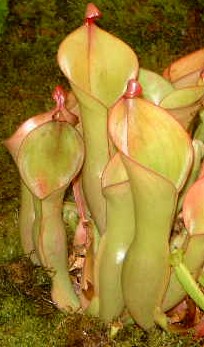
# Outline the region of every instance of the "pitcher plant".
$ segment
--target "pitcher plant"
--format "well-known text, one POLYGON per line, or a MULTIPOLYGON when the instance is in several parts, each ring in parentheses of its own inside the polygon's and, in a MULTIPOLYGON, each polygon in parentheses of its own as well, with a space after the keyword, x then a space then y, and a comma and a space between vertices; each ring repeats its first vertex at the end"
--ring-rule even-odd
MULTIPOLYGON (((19 221, 22 245, 25 253, 29 254, 33 263, 47 269, 52 281, 52 301, 62 311, 81 311, 86 314, 100 317, 106 323, 118 321, 135 323, 147 331, 157 324, 169 331, 177 329, 172 317, 172 312, 185 311, 190 299, 201 313, 204 309, 203 278, 204 250, 204 119, 203 114, 204 86, 203 79, 204 57, 202 49, 178 60, 165 69, 163 76, 139 66, 137 55, 130 47, 119 39, 103 30, 95 23, 102 15, 93 3, 88 3, 83 25, 67 36, 60 45, 57 57, 60 68, 69 82, 72 91, 66 92, 58 85, 53 94, 56 105, 51 111, 31 118, 22 124, 19 128, 5 143, 19 170, 22 188, 20 217, 19 221), (78 287, 71 276, 65 224, 69 225, 70 232, 74 233, 73 253, 76 247, 83 248, 83 261, 79 262, 77 255, 75 261, 82 274, 78 287), (68 186, 72 191, 72 202, 64 199, 68 186)), ((199 323, 199 335, 203 334, 203 323, 199 323)))
POLYGON ((107 124, 108 110, 124 92, 127 81, 131 78, 136 77, 138 69, 138 61, 137 57, 130 47, 123 42, 96 26, 95 21, 101 15, 99 10, 92 3, 87 6, 85 21, 83 25, 65 38, 59 47, 58 56, 58 60, 60 68, 68 79, 79 104, 81 121, 86 154, 82 172, 83 189, 89 209, 98 227, 100 234, 104 234, 106 222, 106 201, 102 193, 101 186, 101 179, 103 171, 110 158, 112 151, 112 147, 108 137, 107 124))

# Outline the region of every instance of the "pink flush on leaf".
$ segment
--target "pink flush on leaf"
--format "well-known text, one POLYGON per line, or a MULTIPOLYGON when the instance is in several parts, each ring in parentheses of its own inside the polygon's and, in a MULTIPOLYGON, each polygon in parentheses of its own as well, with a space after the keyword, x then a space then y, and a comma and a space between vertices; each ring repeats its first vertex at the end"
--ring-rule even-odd
POLYGON ((201 79, 204 81, 204 69, 203 69, 200 74, 201 79))
POLYGON ((78 116, 73 113, 68 109, 67 108, 66 102, 68 95, 68 93, 59 85, 57 86, 56 86, 52 94, 53 101, 54 99, 56 103, 56 107, 54 111, 55 111, 52 118, 53 120, 64 121, 65 121, 73 125, 74 127, 78 122, 78 116))
POLYGON ((57 86, 56 86, 53 92, 52 96, 53 100, 55 100, 57 105, 56 106, 56 107, 59 111, 65 108, 65 103, 67 96, 67 94, 65 90, 59 85, 57 86))

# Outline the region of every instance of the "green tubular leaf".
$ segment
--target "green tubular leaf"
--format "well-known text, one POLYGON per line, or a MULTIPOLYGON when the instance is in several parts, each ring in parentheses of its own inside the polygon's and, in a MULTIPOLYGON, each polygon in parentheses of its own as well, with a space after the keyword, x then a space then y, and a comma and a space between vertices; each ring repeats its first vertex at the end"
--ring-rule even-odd
POLYGON ((21 243, 25 254, 29 255, 33 263, 38 265, 41 263, 40 262, 36 253, 35 246, 33 238, 33 226, 35 218, 35 214, 33 200, 33 195, 29 190, 25 184, 21 181, 21 201, 19 217, 19 224, 21 240, 21 243))
POLYGON ((41 199, 45 198, 55 190, 68 185, 73 178, 79 171, 82 165, 83 159, 83 145, 81 137, 73 127, 67 123, 61 122, 49 122, 38 127, 29 133, 21 145, 18 154, 17 160, 21 176, 25 183, 32 193, 41 199))
MULTIPOLYGON (((183 263, 188 269, 194 279, 197 279, 199 275, 204 262, 203 256, 204 252, 204 235, 195 235, 191 236, 188 242, 186 250, 183 256, 183 263)), ((177 305, 183 300, 186 295, 185 289, 180 282, 179 282, 175 271, 172 268, 170 280, 168 286, 167 291, 164 297, 162 307, 165 312, 171 309, 177 305)))
POLYGON ((91 301, 90 305, 88 307, 85 311, 85 315, 86 314, 90 316, 98 317, 99 315, 99 299, 98 295, 95 294, 91 301))
MULTIPOLYGON (((110 155, 109 143, 107 131, 107 109, 100 103, 89 95, 78 89, 77 93, 81 111, 81 118, 83 130, 83 137, 86 155, 82 171, 82 180, 83 190, 86 200, 89 209, 93 218, 96 223, 101 235, 105 232, 106 222, 106 204, 105 199, 102 193, 101 184, 101 178, 106 164, 108 163, 110 155)), ((74 92, 76 87, 72 85, 74 92)))
POLYGON ((42 260, 42 254, 40 254, 39 247, 39 237, 41 229, 42 210, 42 203, 40 199, 38 199, 34 194, 33 196, 33 203, 35 215, 35 221, 34 219, 32 234, 33 232, 33 240, 35 248, 36 253, 40 261, 40 263, 44 265, 45 263, 43 258, 42 260))
POLYGON ((93 217, 101 234, 105 233, 106 217, 106 204, 101 189, 101 179, 103 171, 109 160, 111 152, 107 131, 107 124, 108 110, 125 91, 128 80, 136 76, 138 71, 138 61, 136 56, 130 47, 117 38, 99 28, 93 24, 85 24, 72 33, 61 43, 58 53, 58 60, 60 68, 68 79, 79 103, 84 139, 86 154, 82 175, 83 187, 88 206, 93 217))
POLYGON ((187 192, 190 187, 195 181, 198 177, 200 170, 201 164, 204 154, 204 147, 202 142, 198 140, 193 140, 192 142, 194 153, 193 159, 193 163, 189 176, 183 189, 179 197, 177 209, 177 213, 178 212, 181 210, 183 203, 185 197, 187 192))
POLYGON ((169 248, 168 243, 177 195, 175 187, 168 181, 137 164, 123 155, 123 160, 127 169, 134 200, 134 212, 136 224, 135 235, 133 242, 130 247, 124 262, 122 280, 124 297, 126 305, 131 314, 138 324, 145 329, 151 328, 154 324, 155 315, 161 305, 163 295, 164 295, 170 274, 168 261, 169 253, 169 248))
POLYGON ((80 298, 81 306, 85 314, 87 314, 95 317, 99 317, 99 282, 98 284, 99 278, 99 270, 98 261, 100 257, 99 253, 101 252, 101 245, 103 242, 103 235, 101 238, 93 220, 91 218, 89 221, 89 232, 92 239, 92 243, 87 251, 82 275, 82 281, 81 286, 86 292, 88 283, 92 285, 94 289, 94 292, 91 300, 84 296, 83 289, 80 293, 80 298))
POLYGON ((202 108, 199 113, 199 116, 202 122, 204 122, 204 108, 202 108))
POLYGON ((176 276, 188 295, 192 298, 197 305, 203 310, 204 310, 204 295, 202 291, 199 288, 196 282, 188 269, 184 264, 180 256, 179 251, 175 251, 175 252, 171 254, 171 262, 174 268, 176 276))
POLYGON ((199 140, 203 142, 204 142, 204 109, 202 108, 199 112, 200 122, 194 134, 194 139, 199 140))
POLYGON ((183 204, 183 213, 184 223, 190 235, 199 234, 204 234, 204 179, 202 178, 201 178, 193 184, 187 193, 183 204))
POLYGON ((110 161, 105 170, 102 179, 103 193, 107 202, 107 223, 106 232, 103 237, 102 251, 99 251, 100 255, 99 264, 99 310, 100 318, 107 322, 117 318, 121 313, 124 308, 124 302, 122 290, 121 278, 123 262, 134 235, 134 228, 135 228, 132 196, 126 173, 118 153, 110 160, 110 161))
POLYGON ((109 120, 109 129, 113 143, 119 149, 122 160, 126 168, 133 196, 135 223, 135 235, 124 262, 122 277, 123 292, 126 306, 137 323, 146 329, 151 328, 158 319, 158 314, 161 310, 162 299, 167 287, 170 274, 169 259, 169 238, 177 200, 178 191, 182 188, 190 169, 192 161, 192 148, 189 138, 181 126, 164 110, 143 99, 137 98, 133 99, 121 99, 112 110, 109 120), (148 281, 144 275, 148 273, 148 281))
POLYGON ((141 68, 139 70, 138 80, 142 87, 143 95, 144 98, 152 102, 157 105, 158 105, 165 96, 171 93, 174 89, 174 87, 166 80, 161 76, 160 75, 153 72, 152 71, 141 68))
MULTIPOLYGON (((84 152, 83 145, 81 137, 75 129, 67 123, 54 121, 39 124, 26 134, 23 141, 17 142, 18 154, 16 159, 23 181, 32 193, 35 218, 32 232, 35 249, 42 264, 49 272, 52 279, 52 299, 60 309, 68 311, 78 309, 80 305, 79 301, 72 287, 68 271, 68 261, 66 239, 66 235, 62 218, 62 208, 64 193, 70 182, 79 171, 82 165, 84 152)), ((27 221, 24 213, 23 220, 23 224, 27 221)))
POLYGON ((47 269, 52 281, 52 287, 51 291, 52 299, 59 309, 67 311, 79 309, 80 305, 79 300, 74 291, 69 275, 66 235, 62 218, 62 208, 65 188, 58 189, 60 190, 55 191, 46 198, 42 200, 35 197, 34 202, 36 216, 33 230, 34 236, 35 246, 43 266, 47 269))

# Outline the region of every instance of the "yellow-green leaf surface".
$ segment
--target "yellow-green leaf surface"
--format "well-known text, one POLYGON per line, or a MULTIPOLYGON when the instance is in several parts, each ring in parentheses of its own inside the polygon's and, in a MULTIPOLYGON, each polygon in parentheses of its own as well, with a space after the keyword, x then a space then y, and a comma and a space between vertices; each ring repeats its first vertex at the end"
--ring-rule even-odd
POLYGON ((181 89, 180 89, 175 90, 169 94, 160 102, 160 106, 165 108, 170 109, 185 107, 189 106, 196 103, 197 102, 204 96, 204 86, 191 86, 193 87, 188 87, 181 89))
POLYGON ((201 166, 202 161, 204 156, 204 145, 202 141, 194 139, 192 142, 194 154, 193 152, 193 162, 190 173, 183 189, 182 190, 181 194, 179 195, 179 199, 177 209, 178 213, 182 208, 183 202, 186 195, 189 189, 192 185, 198 178, 200 172, 201 166))
POLYGON ((144 98, 152 102, 157 105, 158 105, 163 98, 169 94, 174 90, 174 88, 171 83, 170 83, 160 75, 153 72, 152 71, 141 68, 139 70, 138 80, 142 87, 142 93, 144 98))
POLYGON ((203 98, 201 99, 199 99, 198 102, 195 103, 186 107, 174 108, 169 108, 171 109, 166 108, 166 110, 179 124, 183 126, 183 128, 187 130, 191 128, 191 125, 193 121, 198 114, 202 106, 202 102, 203 98))
POLYGON ((174 62, 165 69, 163 73, 163 76, 172 82, 174 82, 184 76, 197 70, 201 71, 204 67, 204 48, 198 50, 179 59, 174 62))
POLYGON ((195 139, 200 140, 203 144, 204 138, 204 108, 202 108, 199 113, 199 123, 195 131, 193 136, 194 138, 195 139))
POLYGON ((188 230, 190 234, 204 234, 204 179, 202 178, 201 178, 193 184, 187 193, 183 204, 183 216, 185 225, 188 230))
POLYGON ((172 85, 175 87, 173 88, 179 89, 187 87, 190 87, 203 84, 200 76, 201 72, 201 70, 197 70, 195 71, 190 73, 186 75, 185 75, 179 79, 172 83, 172 85))
POLYGON ((33 226, 35 218, 35 214, 33 200, 33 195, 27 187, 23 182, 21 179, 21 201, 19 215, 19 225, 21 241, 21 244, 23 248, 24 254, 29 255, 30 258, 33 263, 40 266, 40 262, 36 252, 35 246, 33 238, 33 226))
POLYGON ((118 152, 109 162, 104 172, 102 180, 103 193, 107 202, 107 221, 106 232, 103 236, 102 245, 102 251, 99 251, 100 255, 99 264, 99 312, 100 318, 107 322, 118 318, 124 308, 124 303, 121 279, 123 262, 125 258, 128 249, 133 239, 135 226, 133 205, 132 196, 126 172, 118 152))
POLYGON ((124 92, 128 80, 136 76, 138 69, 138 61, 136 56, 129 46, 117 38, 96 26, 95 24, 85 24, 66 37, 65 40, 60 45, 58 53, 58 62, 61 69, 67 78, 85 92, 92 95, 95 98, 101 101, 106 107, 110 107, 124 92))
POLYGON ((67 123, 63 122, 51 122, 44 124, 30 132, 20 147, 17 160, 22 179, 34 195, 41 199, 45 198, 54 191, 67 185, 79 171, 83 162, 83 143, 81 137, 73 127, 67 123))
POLYGON ((161 307, 162 299, 166 289, 170 274, 169 261, 169 247, 168 243, 177 197, 177 193, 175 188, 169 181, 139 165, 130 158, 123 155, 123 160, 127 169, 134 200, 134 214, 136 223, 134 240, 129 249, 125 258, 122 277, 122 283, 125 303, 130 313, 139 325, 145 329, 153 327, 157 310, 161 307))
POLYGON ((159 107, 152 104, 145 100, 138 98, 133 99, 120 100, 115 106, 111 114, 109 125, 110 132, 112 136, 113 141, 118 148, 133 159, 148 168, 160 174, 171 181, 175 185, 177 189, 181 189, 184 184, 192 163, 193 155, 193 150, 190 139, 184 130, 166 111, 159 107))
MULTIPOLYGON (((85 148, 85 159, 82 171, 82 180, 83 190, 89 210, 90 210, 92 217, 96 223, 101 235, 105 232, 106 222, 106 204, 105 199, 102 193, 101 183, 101 179, 104 169, 110 158, 110 152, 108 135, 107 130, 107 109, 99 102, 88 94, 84 93, 81 89, 77 89, 77 95, 80 105, 82 126, 83 128, 83 137, 85 148)), ((73 88, 74 92, 75 88, 73 88)))
POLYGON ((50 110, 52 111, 46 113, 35 116, 25 121, 16 131, 11 137, 4 141, 4 144, 10 152, 14 160, 15 160, 16 162, 19 149, 23 141, 30 132, 39 126, 43 124, 52 120, 52 116, 54 115, 55 111, 56 110, 50 110))

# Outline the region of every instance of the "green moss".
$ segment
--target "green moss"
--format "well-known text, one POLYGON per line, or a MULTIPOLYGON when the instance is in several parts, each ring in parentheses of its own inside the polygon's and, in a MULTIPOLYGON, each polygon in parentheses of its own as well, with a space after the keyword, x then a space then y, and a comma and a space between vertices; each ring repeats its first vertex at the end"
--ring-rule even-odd
MULTIPOLYGON (((26 347, 35 345, 36 346, 44 346, 49 344, 53 339, 51 335, 46 333, 50 331, 54 332, 60 322, 60 314, 58 313, 51 319, 43 317, 37 316, 35 310, 30 302, 19 296, 9 296, 5 297, 2 305, 1 316, 1 328, 0 339, 3 346, 14 347, 12 346, 26 347)), ((64 338, 60 338, 62 342, 64 338)), ((53 346, 57 346, 57 344, 53 344, 53 346)))
POLYGON ((158 328, 153 329, 147 333, 135 325, 128 325, 119 330, 115 338, 110 338, 110 327, 106 326, 98 319, 75 313, 66 315, 58 311, 52 303, 50 295, 50 280, 45 270, 32 265, 28 257, 21 257, 19 258, 0 266, 0 304, 1 308, 0 315, 0 340, 3 346, 13 347, 16 346, 22 347, 32 346, 34 342, 36 347, 52 346, 61 347, 82 346, 89 347, 93 346, 130 347, 136 346, 137 347, 195 347, 202 346, 201 341, 192 339, 191 335, 180 335, 167 333, 158 328))
POLYGON ((8 10, 8 0, 1 0, 0 5, 0 36, 2 35, 5 29, 5 25, 6 19, 7 16, 9 11, 8 10))

